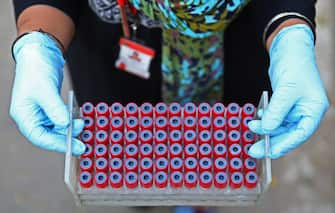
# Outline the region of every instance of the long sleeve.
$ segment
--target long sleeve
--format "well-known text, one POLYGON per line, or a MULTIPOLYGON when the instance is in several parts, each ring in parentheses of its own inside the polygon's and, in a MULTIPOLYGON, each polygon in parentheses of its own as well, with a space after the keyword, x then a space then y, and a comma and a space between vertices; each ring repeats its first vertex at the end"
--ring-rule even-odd
POLYGON ((257 104, 261 95, 263 90, 271 91, 271 88, 268 77, 269 58, 264 45, 264 41, 276 28, 281 23, 291 17, 304 19, 311 26, 314 31, 315 27, 315 0, 252 0, 250 3, 225 31, 224 40, 224 64, 225 68, 224 79, 224 94, 226 102, 236 101, 242 104, 247 101, 257 104))
POLYGON ((259 36, 262 36, 262 40, 263 44, 264 44, 269 35, 284 21, 290 18, 299 18, 305 21, 309 24, 313 31, 315 31, 315 8, 316 0, 263 0, 255 0, 252 4, 252 8, 255 19, 255 26, 259 32, 259 36))

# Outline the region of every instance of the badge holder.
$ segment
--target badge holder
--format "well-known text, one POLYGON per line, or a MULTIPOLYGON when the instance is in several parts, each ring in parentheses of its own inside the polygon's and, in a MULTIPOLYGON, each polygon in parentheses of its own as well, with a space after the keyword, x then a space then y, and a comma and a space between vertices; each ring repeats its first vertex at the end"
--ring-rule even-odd
MULTIPOLYGON (((126 10, 127 5, 129 7, 131 6, 124 0, 118 0, 118 2, 120 9, 121 18, 124 37, 121 38, 119 42, 120 48, 119 56, 115 64, 118 69, 122 70, 137 76, 144 79, 150 79, 150 74, 149 70, 151 62, 155 55, 155 51, 152 49, 136 41, 136 37, 137 25, 136 23, 132 25, 132 39, 130 38, 130 34, 129 27, 126 10)), ((130 9, 132 13, 136 13, 131 7, 130 9)))

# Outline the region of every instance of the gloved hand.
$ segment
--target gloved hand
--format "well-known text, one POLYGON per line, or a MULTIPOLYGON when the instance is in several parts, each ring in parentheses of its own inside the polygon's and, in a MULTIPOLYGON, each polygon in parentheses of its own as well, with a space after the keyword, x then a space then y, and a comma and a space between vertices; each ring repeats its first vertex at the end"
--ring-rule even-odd
MULTIPOLYGON (((63 67, 65 62, 63 58, 62 53, 53 39, 43 33, 38 32, 34 32, 24 36, 17 41, 13 48, 13 54, 16 61, 16 72, 13 86, 10 109, 10 115, 16 123, 22 134, 33 144, 47 150, 62 152, 66 152, 66 132, 70 122, 68 110, 60 95, 60 90, 63 78, 63 67)), ((85 145, 80 141, 74 138, 73 141, 73 154, 77 155, 82 154, 85 150, 85 145)), ((75 120, 73 129, 74 137, 78 136, 84 126, 83 120, 75 120)))
MULTIPOLYGON (((270 52, 270 62, 269 75, 273 91, 273 95, 268 107, 263 114, 261 120, 256 120, 249 122, 249 126, 252 131, 259 134, 270 134, 270 156, 273 160, 286 154, 308 140, 317 128, 322 118, 329 107, 329 103, 323 83, 320 78, 315 56, 314 43, 314 36, 311 30, 307 25, 302 24, 298 24, 289 27, 283 28, 275 37, 271 45, 270 52)), ((253 145, 248 152, 252 157, 259 158, 264 158, 264 141, 261 140, 253 145)))

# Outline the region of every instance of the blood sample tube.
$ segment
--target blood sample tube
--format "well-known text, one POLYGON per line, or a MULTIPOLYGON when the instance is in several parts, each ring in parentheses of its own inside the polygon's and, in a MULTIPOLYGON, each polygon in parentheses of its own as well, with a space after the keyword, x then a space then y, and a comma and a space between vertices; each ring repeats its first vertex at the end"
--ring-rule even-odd
POLYGON ((181 158, 175 157, 177 158, 171 158, 170 163, 170 173, 176 171, 182 172, 183 168, 183 162, 182 158, 181 158))
POLYGON ((183 110, 183 114, 184 112, 183 116, 186 117, 190 116, 195 117, 196 117, 197 108, 195 104, 191 102, 189 102, 185 104, 183 110))
POLYGON ((184 168, 185 172, 190 171, 197 172, 198 168, 198 162, 196 158, 192 157, 187 157, 184 162, 184 168))
POLYGON ((94 131, 95 129, 94 119, 91 117, 85 116, 84 118, 83 116, 84 124, 84 130, 87 130, 94 131))
POLYGON ((113 158, 121 158, 122 160, 123 156, 123 146, 119 144, 112 144, 110 147, 110 156, 113 158))
POLYGON ((98 172, 102 172, 107 173, 108 171, 108 162, 106 158, 100 157, 101 158, 97 158, 95 161, 95 171, 98 172))
POLYGON ((176 130, 180 130, 181 132, 182 127, 182 123, 180 117, 174 116, 172 117, 170 117, 169 122, 169 130, 171 131, 176 130))
POLYGON ((250 155, 248 153, 249 150, 252 145, 253 144, 247 144, 243 145, 243 158, 245 159, 250 157, 250 155))
POLYGON ((240 143, 240 132, 236 130, 233 130, 229 132, 228 135, 227 141, 228 145, 230 145, 236 143, 240 143))
POLYGON ((104 102, 101 102, 97 104, 96 107, 96 112, 97 116, 102 116, 109 117, 109 108, 108 104, 104 102))
POLYGON ((103 130, 100 130, 96 132, 95 136, 96 136, 95 138, 96 144, 106 144, 107 146, 108 142, 108 135, 107 131, 103 130))
POLYGON ((216 158, 214 162, 214 169, 215 173, 222 172, 222 171, 226 171, 227 167, 227 162, 225 158, 221 157, 217 158, 216 158))
POLYGON ((200 175, 199 181, 199 185, 203 188, 207 189, 211 187, 212 186, 213 178, 212 173, 211 173, 207 171, 203 172, 200 175))
POLYGON ((110 161, 109 166, 109 170, 112 172, 116 171, 122 173, 123 169, 123 161, 119 158, 112 158, 110 161))
POLYGON ((187 144, 185 147, 184 154, 185 158, 190 157, 192 157, 197 158, 198 150, 198 148, 196 144, 187 144))
POLYGON ((93 134, 92 132, 88 130, 84 130, 81 135, 81 140, 85 143, 92 144, 94 143, 94 139, 93 134))
POLYGON ((84 171, 82 172, 81 172, 79 176, 79 180, 81 187, 85 188, 89 188, 93 185, 93 181, 92 174, 90 172, 84 171))
POLYGON ((143 144, 152 144, 153 142, 153 135, 151 131, 147 130, 144 130, 140 132, 140 143, 143 144))
POLYGON ((253 117, 244 117, 242 120, 242 124, 241 125, 242 131, 248 131, 249 130, 248 123, 253 120, 253 117))
POLYGON ((240 188, 243 184, 243 176, 241 172, 233 172, 232 174, 231 172, 229 184, 231 188, 236 189, 240 188))
POLYGON ((256 172, 250 171, 251 172, 247 172, 245 175, 244 184, 246 187, 252 189, 250 188, 255 188, 257 186, 258 180, 258 176, 256 172))
POLYGON ((156 144, 155 147, 155 158, 165 157, 166 159, 168 156, 168 149, 167 145, 163 143, 158 143, 160 144, 156 144))
POLYGON ((229 172, 231 173, 239 171, 242 171, 243 165, 242 160, 239 158, 235 157, 235 158, 230 159, 229 164, 229 172))
POLYGON ((180 104, 176 102, 174 102, 170 104, 169 107, 169 117, 178 116, 176 117, 181 117, 181 110, 182 112, 180 104))
POLYGON ((159 172, 157 172, 155 176, 155 186, 158 188, 163 188, 167 187, 168 179, 168 177, 167 172, 161 171, 159 172))
POLYGON ((220 103, 217 103, 213 105, 212 110, 212 116, 215 120, 215 118, 220 116, 223 117, 225 116, 225 108, 224 104, 220 103))
POLYGON ((121 188, 123 185, 123 178, 120 172, 114 171, 116 172, 113 172, 110 174, 109 181, 112 188, 121 188))
POLYGON ((83 116, 88 116, 94 118, 95 116, 95 109, 94 105, 90 102, 86 102, 82 105, 81 109, 81 113, 82 111, 83 116))
POLYGON ((226 158, 227 154, 227 149, 225 144, 216 144, 214 147, 214 153, 213 151, 214 158, 217 158, 221 157, 226 158))
POLYGON ((152 173, 147 172, 143 172, 141 173, 140 174, 140 185, 144 188, 151 188, 153 185, 153 178, 152 173))
POLYGON ((92 172, 93 170, 93 164, 92 159, 88 158, 83 158, 81 159, 80 160, 80 171, 85 171, 92 172))
POLYGON ((170 186, 173 188, 178 188, 182 187, 183 183, 183 174, 179 171, 175 171, 171 173, 170 176, 170 186))
POLYGON ((143 103, 140 108, 140 113, 141 117, 147 117, 145 116, 152 117, 153 115, 153 107, 151 103, 145 102, 147 103, 143 103))
POLYGON ((170 132, 170 139, 169 137, 170 144, 177 143, 181 144, 182 140, 182 135, 181 131, 177 130, 174 130, 170 132))
POLYGON ((153 163, 152 158, 144 157, 146 158, 142 158, 140 161, 140 171, 143 172, 151 172, 152 174, 153 168, 153 163))
POLYGON ((123 107, 121 103, 116 102, 112 104, 110 108, 110 113, 112 117, 122 117, 124 116, 124 112, 123 107))
POLYGON ((99 157, 107 158, 108 156, 108 149, 106 145, 104 144, 99 144, 95 146, 95 158, 101 158, 99 157))
POLYGON ((206 117, 210 117, 211 107, 208 103, 200 103, 198 107, 198 118, 206 117))
POLYGON ((128 131, 133 130, 137 132, 139 128, 139 122, 137 118, 133 116, 129 116, 128 118, 127 116, 126 123, 126 130, 128 131))
POLYGON ((134 103, 128 103, 125 108, 126 116, 129 117, 133 117, 138 118, 138 106, 134 103))
POLYGON ((96 120, 96 129, 99 130, 103 130, 108 131, 110 127, 109 120, 106 116, 99 116, 96 120))
POLYGON ((225 118, 221 116, 218 116, 214 119, 213 124, 213 131, 219 130, 223 130, 224 131, 226 127, 226 123, 225 118))
POLYGON ((85 157, 92 158, 93 158, 94 154, 93 145, 89 144, 85 144, 85 152, 80 156, 83 158, 87 158, 85 157))
POLYGON ((153 119, 150 117, 142 117, 141 119, 140 126, 141 130, 147 130, 152 131, 153 129, 153 119))
POLYGON ((187 130, 184 134, 184 143, 185 145, 192 144, 196 144, 196 138, 197 140, 196 132, 193 130, 187 130))
POLYGON ((183 152, 183 148, 181 144, 177 143, 173 143, 175 144, 170 145, 170 151, 169 149, 170 154, 170 158, 178 157, 182 157, 183 152))
POLYGON ((236 157, 240 158, 241 157, 242 149, 240 145, 238 144, 233 144, 229 146, 228 157, 231 159, 236 157))
POLYGON ((116 130, 123 131, 124 129, 124 121, 121 117, 115 116, 116 117, 112 117, 111 124, 111 128, 113 131, 116 130))
POLYGON ((253 117, 255 113, 256 109, 254 105, 250 103, 246 103, 242 108, 241 114, 242 116, 242 118, 249 116, 253 117))
POLYGON ((136 132, 132 130, 128 131, 127 131, 125 135, 125 144, 138 144, 138 137, 136 132))
POLYGON ((184 131, 186 131, 191 130, 196 131, 197 125, 195 117, 191 117, 189 116, 185 118, 184 121, 184 131))
POLYGON ((166 131, 160 130, 158 131, 156 131, 155 138, 155 143, 157 144, 164 143, 162 144, 167 144, 167 142, 168 136, 166 131))
POLYGON ((118 130, 115 130, 111 132, 110 137, 110 144, 118 144, 123 145, 124 141, 122 132, 118 130))
POLYGON ((228 118, 234 116, 239 116, 240 107, 239 106, 237 103, 231 103, 227 106, 226 111, 226 117, 228 118))
POLYGON ((127 158, 137 158, 138 156, 138 146, 134 144, 129 144, 127 145, 126 145, 125 149, 125 153, 127 158))
POLYGON ((127 172, 138 172, 138 163, 136 159, 134 158, 129 157, 129 158, 126 159, 124 165, 126 173, 127 172))
POLYGON ((209 117, 204 116, 200 118, 198 122, 198 131, 208 130, 209 132, 211 129, 211 121, 209 117))
POLYGON ((256 172, 257 168, 257 163, 255 159, 248 157, 250 158, 246 158, 244 161, 244 171, 247 172, 251 171, 256 172))
POLYGON ((167 158, 165 158, 161 157, 161 158, 156 159, 155 164, 155 169, 156 173, 158 171, 162 171, 167 172, 168 170, 168 162, 167 158))
POLYGON ((184 179, 184 183, 185 187, 189 188, 193 188, 197 186, 198 180, 197 174, 196 173, 192 171, 187 171, 189 172, 186 172, 184 179))
POLYGON ((210 144, 206 143, 202 144, 201 144, 199 148, 199 157, 202 158, 206 157, 211 158, 212 156, 212 146, 210 144))
POLYGON ((242 140, 242 144, 244 145, 249 144, 253 144, 255 141, 255 134, 249 130, 248 130, 244 132, 243 131, 242 140))
POLYGON ((226 187, 228 182, 228 180, 227 173, 223 172, 219 172, 217 173, 216 174, 214 180, 214 186, 217 188, 222 189, 226 187))
POLYGON ((212 139, 210 131, 206 130, 204 130, 200 132, 198 140, 199 145, 203 144, 204 143, 211 143, 211 137, 212 139))
POLYGON ((168 108, 166 104, 162 102, 161 102, 157 104, 156 105, 154 111, 155 109, 155 116, 156 118, 161 116, 166 117, 168 114, 168 108))
POLYGON ((211 158, 205 157, 203 158, 201 158, 199 162, 199 172, 209 171, 210 173, 212 170, 212 162, 211 158))
POLYGON ((224 144, 226 140, 226 135, 225 131, 221 130, 216 130, 213 135, 213 140, 214 144, 224 144))
POLYGON ((241 126, 240 121, 240 119, 239 118, 235 116, 232 116, 228 119, 227 124, 227 130, 230 131, 235 130, 239 131, 241 126))
POLYGON ((137 188, 138 186, 138 177, 137 173, 133 172, 127 172, 125 176, 125 184, 127 188, 132 189, 137 188))
POLYGON ((95 175, 95 183, 96 187, 101 188, 106 188, 108 185, 108 178, 106 173, 102 172, 97 172, 95 175))
POLYGON ((168 122, 166 117, 165 117, 159 116, 161 117, 157 117, 155 120, 155 127, 156 131, 163 130, 163 131, 167 131, 168 129, 168 122))
POLYGON ((151 144, 145 143, 143 144, 141 144, 140 147, 140 156, 141 158, 148 157, 152 158, 153 156, 153 148, 151 144))

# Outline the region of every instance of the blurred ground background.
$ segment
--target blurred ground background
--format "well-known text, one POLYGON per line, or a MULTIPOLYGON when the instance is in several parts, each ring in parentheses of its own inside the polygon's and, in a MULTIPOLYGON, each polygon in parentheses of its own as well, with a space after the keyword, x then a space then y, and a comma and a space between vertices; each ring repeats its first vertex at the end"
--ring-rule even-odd
MULTIPOLYGON (((82 208, 77 208, 63 182, 63 169, 64 159, 63 155, 42 151, 30 145, 18 132, 8 116, 8 108, 10 97, 10 92, 13 76, 13 63, 10 53, 10 45, 15 36, 15 29, 11 1, 1 1, 0 10, 0 131, 1 138, 0 142, 1 146, 0 151, 0 213, 14 213, 18 212, 33 213, 93 212, 97 213, 104 212, 135 212, 135 209, 125 208, 98 207, 82 208)), ((259 206, 250 208, 222 208, 216 209, 217 212, 232 213, 257 213, 269 212, 276 213, 335 213, 335 168, 333 162, 335 162, 335 111, 333 104, 318 131, 309 142, 296 151, 286 157, 274 162, 274 185, 259 206)), ((321 0, 318 4, 317 56, 322 77, 326 84, 331 102, 335 103, 335 83, 334 60, 335 48, 334 39, 335 2, 331 0, 321 0)), ((171 208, 156 208, 144 211, 151 212, 170 212, 171 208)), ((69 82, 67 77, 63 88, 64 95, 69 88, 69 82)))

